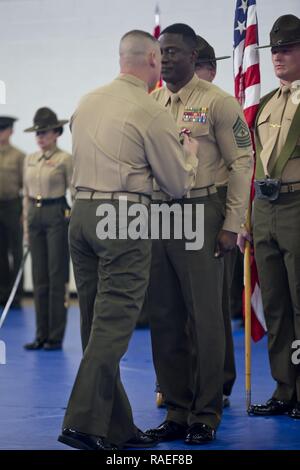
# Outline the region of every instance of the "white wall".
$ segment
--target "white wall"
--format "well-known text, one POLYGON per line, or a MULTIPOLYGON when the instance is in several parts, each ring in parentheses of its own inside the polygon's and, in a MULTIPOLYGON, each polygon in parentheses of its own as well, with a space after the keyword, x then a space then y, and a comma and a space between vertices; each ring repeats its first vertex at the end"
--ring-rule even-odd
MULTIPOLYGON (((131 29, 142 29, 153 32, 155 0, 0 0, 0 79, 6 83, 6 104, 0 104, 0 114, 19 116, 14 139, 15 144, 28 153, 35 149, 34 136, 21 131, 31 125, 33 116, 37 108, 48 105, 55 110, 60 118, 68 118, 72 113, 80 97, 89 90, 109 81, 118 73, 118 42, 123 33, 131 29)), ((232 50, 233 24, 235 0, 159 0, 161 12, 161 26, 164 27, 175 22, 184 22, 191 26, 214 46, 218 55, 230 54, 232 50)), ((266 45, 269 41, 269 32, 273 23, 278 16, 289 13, 300 15, 300 0, 257 0, 260 43, 266 45)), ((262 94, 276 85, 270 61, 270 50, 261 50, 262 94)), ((227 60, 219 63, 216 83, 229 92, 233 93, 232 60, 227 60)), ((69 131, 67 129, 60 141, 60 147, 70 150, 71 144, 69 131)))

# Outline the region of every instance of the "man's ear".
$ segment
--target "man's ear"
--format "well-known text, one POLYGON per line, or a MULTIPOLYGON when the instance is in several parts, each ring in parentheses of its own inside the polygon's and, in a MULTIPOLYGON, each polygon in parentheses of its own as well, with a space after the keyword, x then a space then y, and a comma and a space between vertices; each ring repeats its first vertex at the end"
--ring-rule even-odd
POLYGON ((156 55, 155 50, 153 50, 149 53, 148 58, 149 64, 151 67, 155 67, 157 63, 157 59, 156 55))
POLYGON ((213 81, 215 79, 216 73, 216 68, 212 68, 211 71, 211 80, 213 81))
POLYGON ((191 53, 191 61, 194 65, 195 64, 198 57, 198 52, 197 50, 193 50, 191 53))

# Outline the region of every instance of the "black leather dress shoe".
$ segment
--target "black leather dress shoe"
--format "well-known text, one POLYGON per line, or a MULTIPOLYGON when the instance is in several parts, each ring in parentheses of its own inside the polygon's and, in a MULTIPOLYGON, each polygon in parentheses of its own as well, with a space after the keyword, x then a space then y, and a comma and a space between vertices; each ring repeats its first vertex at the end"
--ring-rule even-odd
POLYGON ((44 345, 45 342, 41 340, 37 339, 36 338, 33 342, 25 344, 24 347, 24 349, 29 350, 35 350, 42 349, 44 345))
POLYGON ((126 442, 123 446, 125 448, 146 448, 153 447, 158 444, 158 440, 153 437, 150 436, 138 429, 135 436, 126 442))
POLYGON ((48 351, 55 350, 61 350, 62 348, 62 343, 60 342, 54 342, 48 341, 44 343, 43 348, 43 349, 48 351))
POLYGON ((291 418, 296 419, 300 419, 300 402, 297 402, 294 406, 294 408, 288 413, 291 418))
POLYGON ((152 438, 156 439, 158 441, 171 441, 183 438, 185 435, 187 429, 187 425, 180 424, 169 420, 165 420, 161 425, 156 428, 149 429, 144 432, 152 438))
POLYGON ((202 423, 195 423, 188 429, 186 435, 184 443, 194 445, 204 444, 208 443, 214 440, 216 436, 216 432, 214 429, 207 425, 202 423))
POLYGON ((115 445, 107 442, 105 438, 98 436, 91 435, 75 431, 74 429, 65 428, 60 436, 58 437, 58 441, 76 449, 87 450, 105 451, 108 450, 118 450, 118 447, 115 445))
POLYGON ((251 405, 248 409, 248 415, 265 416, 281 415, 285 414, 293 409, 293 404, 292 402, 277 400, 272 398, 265 403, 267 404, 259 404, 251 405))

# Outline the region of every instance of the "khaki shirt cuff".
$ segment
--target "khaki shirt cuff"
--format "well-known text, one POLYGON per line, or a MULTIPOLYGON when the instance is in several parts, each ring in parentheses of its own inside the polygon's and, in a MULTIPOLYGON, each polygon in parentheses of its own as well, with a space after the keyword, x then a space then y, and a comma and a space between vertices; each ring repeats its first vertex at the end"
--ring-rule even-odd
POLYGON ((236 233, 240 233, 243 229, 245 225, 244 224, 241 220, 237 220, 237 218, 235 217, 227 216, 225 220, 222 228, 225 230, 230 231, 236 233))

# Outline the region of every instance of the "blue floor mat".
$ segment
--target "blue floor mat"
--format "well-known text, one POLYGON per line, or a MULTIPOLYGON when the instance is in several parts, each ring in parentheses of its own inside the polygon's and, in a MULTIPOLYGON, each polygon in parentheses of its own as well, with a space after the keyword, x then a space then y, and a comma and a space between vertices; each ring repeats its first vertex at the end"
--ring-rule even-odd
MULTIPOLYGON (((79 334, 79 313, 76 305, 70 308, 65 342, 63 351, 24 351, 23 344, 34 338, 34 309, 30 305, 20 310, 12 310, 0 332, 0 339, 6 343, 6 364, 0 364, 0 449, 19 450, 24 449, 28 450, 69 449, 57 442, 65 409, 81 357, 81 346, 79 334)), ((214 442, 205 446, 193 446, 192 449, 229 450, 258 449, 281 450, 286 449, 293 450, 300 449, 300 422, 285 416, 275 417, 248 417, 245 411, 244 366, 244 331, 237 327, 234 336, 238 376, 231 398, 231 406, 224 411, 223 419, 214 442)), ((149 329, 135 330, 129 349, 121 363, 122 379, 131 402, 136 424, 142 429, 156 426, 164 420, 165 410, 156 408, 155 399, 155 376, 152 364, 149 329)), ((266 339, 252 346, 252 402, 266 401, 272 394, 274 384, 271 377, 268 364, 266 339)), ((160 444, 156 449, 177 450, 187 450, 191 448, 180 441, 160 444)))

